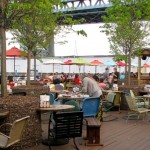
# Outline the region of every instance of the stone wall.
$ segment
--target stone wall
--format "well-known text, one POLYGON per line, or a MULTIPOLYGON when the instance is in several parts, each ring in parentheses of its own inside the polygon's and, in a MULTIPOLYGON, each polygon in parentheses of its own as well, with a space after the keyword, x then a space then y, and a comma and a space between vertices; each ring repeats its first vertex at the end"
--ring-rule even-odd
MULTIPOLYGON (((42 132, 40 120, 36 110, 36 108, 39 108, 39 103, 40 99, 36 97, 26 96, 9 96, 5 98, 0 98, 0 103, 1 109, 6 110, 8 110, 10 113, 9 118, 8 116, 7 122, 11 122, 11 123, 17 119, 19 119, 26 116, 30 116, 29 120, 28 121, 25 132, 24 131, 22 142, 23 148, 28 147, 34 146, 40 142, 41 142, 42 138, 42 132)), ((20 149, 19 144, 16 145, 11 147, 10 149, 13 150, 20 149)))

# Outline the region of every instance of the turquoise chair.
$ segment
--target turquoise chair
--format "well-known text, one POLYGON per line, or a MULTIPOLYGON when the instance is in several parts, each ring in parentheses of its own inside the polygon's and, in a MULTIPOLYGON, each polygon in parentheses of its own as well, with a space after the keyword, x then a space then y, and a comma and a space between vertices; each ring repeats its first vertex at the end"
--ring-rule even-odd
POLYGON ((100 104, 100 97, 87 97, 89 98, 84 98, 82 102, 82 109, 84 118, 89 117, 96 117, 98 115, 100 104))

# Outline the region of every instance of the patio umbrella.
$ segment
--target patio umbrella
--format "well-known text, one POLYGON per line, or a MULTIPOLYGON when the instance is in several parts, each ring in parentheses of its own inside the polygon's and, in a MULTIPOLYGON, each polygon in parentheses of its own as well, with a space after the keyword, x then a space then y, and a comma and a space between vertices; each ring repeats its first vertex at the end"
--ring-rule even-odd
POLYGON ((127 64, 125 62, 121 61, 117 62, 116 61, 117 66, 122 67, 127 66, 127 64))
POLYGON ((143 69, 144 67, 145 72, 147 72, 147 68, 150 68, 150 65, 146 63, 145 62, 142 66, 143 69))
POLYGON ((146 68, 150 68, 150 65, 145 63, 145 64, 142 66, 146 68))
POLYGON ((109 67, 112 66, 117 66, 117 64, 113 61, 108 61, 104 63, 105 65, 109 67))
POLYGON ((69 63, 73 62, 71 61, 73 60, 69 60, 65 61, 62 65, 68 65, 69 67, 69 74, 70 72, 70 65, 73 65, 69 63))
MULTIPOLYGON (((85 65, 90 65, 90 63, 84 59, 82 58, 78 58, 74 60, 69 64, 76 65, 80 66, 79 67, 79 74, 80 72, 80 67, 83 66, 84 66, 84 69, 85 69, 85 65)), ((85 70, 84 70, 84 71, 85 71, 85 70)))
POLYGON ((95 66, 95 72, 96 74, 97 66, 103 65, 105 64, 98 60, 94 60, 90 62, 92 66, 95 66))
POLYGON ((9 57, 14 57, 14 77, 15 75, 15 61, 16 57, 27 57, 27 53, 26 52, 21 50, 14 46, 15 47, 13 47, 10 49, 6 51, 6 56, 9 57))
POLYGON ((45 62, 42 63, 46 65, 52 64, 53 66, 53 75, 54 73, 54 65, 57 64, 58 65, 63 64, 63 62, 59 60, 53 59, 51 59, 45 62))

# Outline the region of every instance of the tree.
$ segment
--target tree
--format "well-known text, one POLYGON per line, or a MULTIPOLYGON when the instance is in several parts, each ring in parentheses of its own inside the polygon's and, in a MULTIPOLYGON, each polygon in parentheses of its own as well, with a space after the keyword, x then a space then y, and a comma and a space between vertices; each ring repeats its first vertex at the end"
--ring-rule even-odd
MULTIPOLYGON (((27 67, 27 85, 30 85, 30 64, 31 54, 34 58, 35 65, 36 63, 36 57, 39 53, 39 49, 47 48, 50 43, 51 39, 56 34, 62 30, 63 30, 67 29, 65 33, 69 32, 70 27, 73 25, 78 23, 84 20, 73 20, 72 17, 68 17, 64 18, 62 14, 63 13, 54 13, 54 5, 59 5, 59 1, 58 3, 49 1, 46 4, 45 2, 41 0, 32 5, 32 14, 29 15, 25 18, 20 19, 19 24, 18 22, 14 22, 14 24, 12 32, 14 36, 15 40, 25 46, 28 53, 28 57, 27 62, 28 62, 27 67)), ((81 30, 76 32, 79 34, 85 35, 85 31, 81 30)), ((36 70, 36 68, 33 69, 36 70)))
MULTIPOLYGON (((7 89, 6 82, 6 37, 5 32, 8 30, 13 29, 17 30, 18 27, 23 25, 22 23, 26 22, 27 24, 31 23, 30 21, 32 20, 30 16, 34 16, 35 12, 37 14, 35 15, 46 17, 44 18, 42 20, 48 21, 46 20, 49 19, 49 15, 48 13, 52 14, 52 12, 50 11, 54 10, 54 6, 60 4, 61 7, 61 5, 60 0, 51 0, 53 1, 45 0, 31 0, 1 0, 0 3, 0 49, 2 53, 1 54, 1 84, 1 90, 2 96, 6 96, 7 94, 6 87, 7 89), (39 10, 39 13, 37 13, 37 10, 39 10), (40 9, 41 7, 41 11, 40 9)), ((30 52, 33 47, 33 46, 30 42, 30 46, 28 43, 29 54, 28 52, 28 58, 30 58, 31 52, 30 52)), ((41 20, 39 20, 37 21, 40 22, 41 20)), ((34 28, 38 28, 37 26, 34 28)), ((45 23, 43 22, 41 22, 41 23, 45 23)), ((27 65, 30 66, 30 64, 27 65)))
POLYGON ((32 8, 31 10, 32 4, 31 6, 30 0, 1 0, 0 3, 0 41, 1 59, 1 93, 2 97, 7 95, 6 76, 6 42, 6 30, 12 29, 13 23, 19 21, 21 18, 26 17, 27 14, 32 14, 32 8))
POLYGON ((150 6, 150 0, 121 0, 109 0, 112 4, 112 6, 105 11, 107 11, 107 15, 103 17, 104 22, 105 24, 101 27, 108 37, 110 44, 111 52, 117 56, 118 57, 128 62, 128 85, 130 86, 131 58, 140 53, 140 50, 148 45, 148 37, 150 34, 149 30, 150 26, 149 21, 148 21, 150 16, 148 12, 149 12, 150 6))

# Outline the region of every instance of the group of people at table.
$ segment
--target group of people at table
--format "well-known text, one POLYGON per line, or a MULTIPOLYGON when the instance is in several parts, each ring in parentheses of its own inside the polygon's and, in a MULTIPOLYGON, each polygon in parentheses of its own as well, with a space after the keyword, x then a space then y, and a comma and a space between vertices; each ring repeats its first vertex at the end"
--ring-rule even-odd
MULTIPOLYGON (((83 79, 81 78, 83 77, 78 74, 75 74, 71 76, 61 76, 57 73, 53 74, 55 75, 50 74, 50 76, 48 76, 43 80, 38 82, 44 82, 50 87, 50 91, 53 92, 54 92, 54 88, 58 84, 64 87, 62 88, 67 92, 65 93, 69 96, 70 95, 68 94, 73 95, 76 97, 85 97, 82 95, 85 95, 89 97, 101 97, 102 95, 102 90, 108 90, 112 87, 111 86, 113 79, 117 79, 119 78, 119 74, 115 68, 113 69, 117 72, 115 73, 114 71, 114 74, 110 76, 108 67, 107 69, 106 67, 106 71, 103 76, 104 77, 100 77, 96 74, 92 75, 94 74, 89 73, 85 75, 83 79), (74 88, 77 87, 78 87, 78 89, 75 93, 74 88), (67 90, 71 87, 72 90, 67 90), (68 89, 68 84, 70 85, 69 88, 68 89), (110 79, 111 77, 111 81, 110 79), (74 94, 71 94, 72 93, 74 94), (78 95, 75 95, 76 94, 78 95)), ((59 92, 55 91, 57 93, 57 97, 61 92, 59 92)), ((114 80, 115 83, 118 83, 116 82, 118 81, 114 80)), ((63 89, 62 92, 64 93, 63 89)))
MULTIPOLYGON (((45 77, 40 79, 39 82, 43 84, 52 84, 56 85, 57 84, 61 84, 64 88, 66 91, 68 85, 79 86, 82 93, 87 93, 90 97, 94 97, 101 96, 102 94, 102 90, 107 90, 112 88, 112 84, 115 83, 117 83, 117 79, 119 79, 119 73, 115 67, 113 73, 109 73, 109 68, 105 68, 105 71, 100 78, 99 74, 94 74, 89 73, 86 75, 84 74, 85 77, 82 77, 81 73, 80 75, 76 73, 77 74, 60 74, 56 72, 55 74, 46 75, 45 77)), ((15 85, 12 79, 8 82, 8 86, 11 88, 15 85)))
POLYGON ((106 67, 105 72, 101 77, 97 74, 94 74, 94 75, 90 73, 86 74, 83 78, 82 76, 78 74, 66 75, 64 74, 60 75, 57 73, 55 73, 52 77, 52 74, 49 75, 51 76, 48 76, 43 80, 39 82, 46 82, 52 84, 60 84, 65 87, 63 88, 66 89, 67 89, 67 85, 70 84, 74 86, 79 86, 82 93, 86 93, 91 97, 97 97, 102 95, 102 90, 108 90, 112 88, 113 83, 117 84, 117 80, 118 80, 120 75, 116 68, 114 68, 114 73, 109 73, 109 68, 107 68, 106 67))

